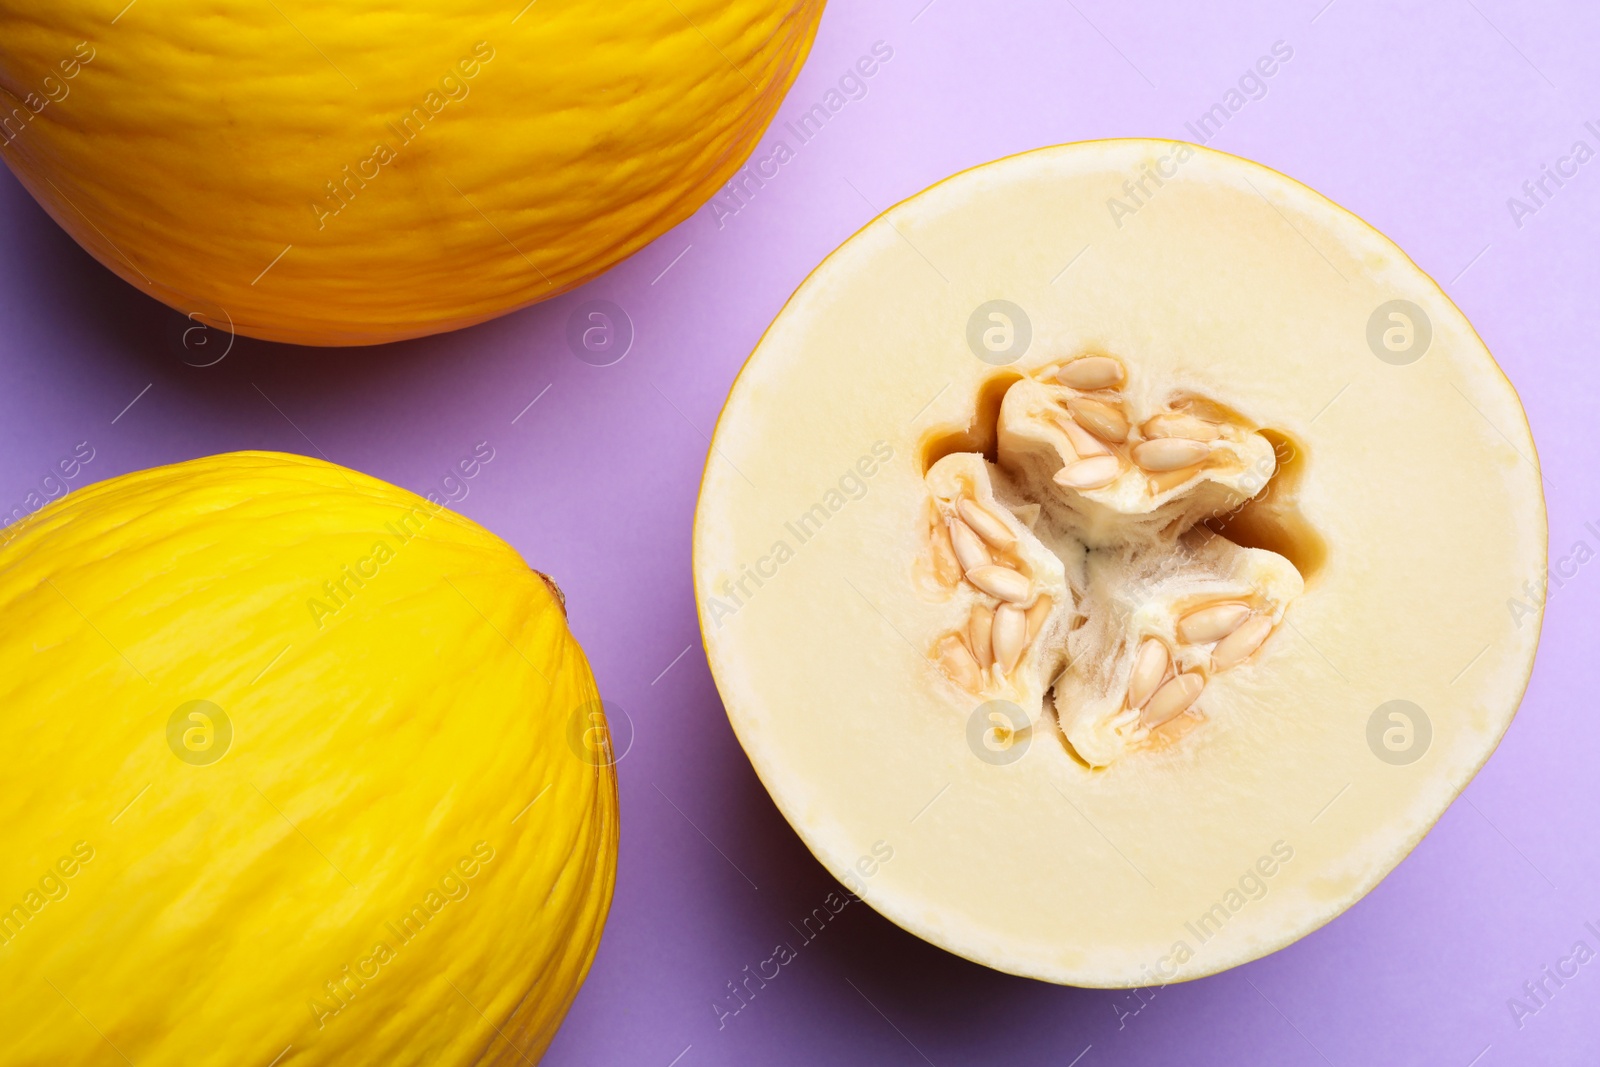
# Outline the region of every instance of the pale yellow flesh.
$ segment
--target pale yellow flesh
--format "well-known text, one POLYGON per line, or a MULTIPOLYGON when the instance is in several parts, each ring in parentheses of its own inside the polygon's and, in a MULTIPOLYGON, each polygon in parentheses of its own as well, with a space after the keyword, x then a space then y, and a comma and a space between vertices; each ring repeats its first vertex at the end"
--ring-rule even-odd
POLYGON ((1539 618, 1514 619, 1506 600, 1544 571, 1545 521, 1534 448, 1517 398, 1460 312, 1398 249, 1355 217, 1273 170, 1195 148, 1137 213, 1115 221, 1107 203, 1149 167, 1172 173, 1178 144, 1114 140, 1038 151, 963 173, 890 210, 832 255, 793 296, 741 374, 718 426, 695 525, 696 586, 710 661, 735 730, 776 803, 820 860, 842 878, 878 839, 894 846, 894 860, 851 884, 886 917, 949 950, 1002 970, 1068 984, 1122 986, 1199 977, 1273 951, 1326 922, 1364 894, 1411 849, 1487 757, 1508 725, 1530 673, 1539 618), (967 429, 979 386, 997 372, 966 347, 967 316, 993 298, 1018 303, 1032 319, 1033 343, 1016 371, 1092 350, 1120 356, 1134 373, 1212 397, 1293 438, 1305 455, 1297 506, 1328 552, 1261 655, 1215 679, 1198 702, 1207 722, 1180 743, 1091 772, 1048 733, 1007 767, 979 761, 966 743, 969 712, 926 658, 927 602, 912 579, 927 491, 921 478, 924 443, 967 429), (1372 310, 1396 297, 1420 304, 1433 323, 1431 349, 1408 367, 1380 362, 1365 341, 1372 310), (1431 748, 1410 766, 1386 764, 1367 747, 1368 718, 1396 698, 1421 706, 1433 725, 1431 748), (820 502, 828 515, 802 544, 791 524, 820 502), (875 442, 893 458, 841 486, 875 442))
POLYGON ((536 1060, 552 1037, 592 960, 614 885, 617 828, 615 777, 576 719, 596 700, 593 679, 552 592, 507 544, 464 518, 362 474, 301 457, 241 452, 123 476, 76 492, 15 526, 0 554, 0 725, 9 745, 0 797, 0 906, 32 909, 1 936, 0 1063, 31 1067, 120 1062, 219 1065, 284 1063, 461 1065, 536 1060), (233 743, 218 762, 191 766, 168 747, 168 717, 196 698, 216 703, 232 723, 233 743), (79 841, 92 857, 70 876, 39 886, 79 841), (322 583, 344 584, 342 607, 322 583))

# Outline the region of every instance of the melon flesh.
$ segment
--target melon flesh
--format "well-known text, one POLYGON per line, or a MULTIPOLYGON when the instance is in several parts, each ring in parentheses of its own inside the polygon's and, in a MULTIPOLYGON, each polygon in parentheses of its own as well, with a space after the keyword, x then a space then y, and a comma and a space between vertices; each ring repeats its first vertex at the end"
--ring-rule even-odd
POLYGON ((834 252, 793 295, 739 376, 718 425, 696 513, 695 587, 711 665, 735 732, 781 811, 822 863, 885 917, 945 949, 1003 971, 1071 985, 1122 987, 1191 979, 1261 957, 1320 927, 1365 894, 1412 849, 1488 757, 1509 724, 1530 675, 1541 619, 1519 602, 1524 582, 1545 573, 1545 515, 1534 446, 1517 396, 1459 310, 1398 248, 1357 218, 1284 175, 1234 157, 1179 143, 1126 139, 1042 149, 964 172, 889 210, 834 252), (1188 673, 1200 696, 1160 724, 1129 702, 1141 648, 1152 640, 1168 659, 1161 684, 1188 673), (1142 467, 1190 446, 1141 448, 1194 418, 1219 429, 1196 466, 1168 473, 1142 467), (1062 367, 1087 356, 1116 360, 1122 377, 1103 391, 1064 385, 1062 367), (1061 483, 1100 447, 1116 477, 1091 489, 1061 483), (1244 621, 1261 640, 1245 656, 1225 656, 1214 635, 1244 621), (985 510, 990 538, 958 545, 962 499, 985 510), (991 658, 1022 634, 1027 644, 1004 669, 991 658), (1061 426, 1100 427, 1099 445, 1061 426))

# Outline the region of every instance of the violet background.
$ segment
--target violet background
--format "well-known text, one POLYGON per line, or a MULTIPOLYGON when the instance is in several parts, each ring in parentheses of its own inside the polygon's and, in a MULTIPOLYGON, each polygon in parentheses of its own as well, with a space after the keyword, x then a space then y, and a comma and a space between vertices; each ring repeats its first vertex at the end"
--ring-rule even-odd
POLYGON ((1371 221, 1435 277, 1469 317, 1520 392, 1542 453, 1554 563, 1580 541, 1600 550, 1595 424, 1600 160, 1591 161, 1519 228, 1506 201, 1580 138, 1598 148, 1600 11, 1593 4, 1459 0, 1393 6, 1362 0, 1123 5, 1104 0, 832 0, 809 61, 757 155, 785 139, 796 155, 731 218, 705 209, 584 290, 467 331, 383 348, 330 352, 238 340, 222 363, 199 369, 180 341, 184 320, 103 270, 52 224, 8 173, 0 185, 0 503, 13 507, 81 440, 97 451, 79 483, 204 454, 252 447, 318 454, 425 493, 482 439, 498 451, 459 505, 559 580, 607 700, 622 709, 622 852, 615 906, 594 969, 546 1060, 547 1064, 1050 1064, 1574 1064, 1600 1061, 1600 961, 1588 964, 1519 1029, 1506 1002, 1600 925, 1599 718, 1593 697, 1600 563, 1583 566, 1551 597, 1536 671, 1521 712, 1494 758, 1409 859, 1345 916, 1280 953, 1218 976, 1132 998, 1127 993, 1054 987, 996 973, 941 952, 853 903, 721 1029, 712 1005, 746 966, 762 961, 836 885, 778 815, 730 732, 701 649, 691 588, 689 531, 708 436, 734 375, 785 299, 820 259, 883 208, 958 170, 1024 149, 1080 139, 1136 135, 1176 138, 1278 40, 1294 55, 1209 143, 1284 171, 1371 221), (630 353, 612 367, 581 363, 566 346, 567 316, 593 298, 620 304, 637 332, 630 353), (813 105, 879 40, 894 54, 812 141, 803 145, 781 125, 813 105))

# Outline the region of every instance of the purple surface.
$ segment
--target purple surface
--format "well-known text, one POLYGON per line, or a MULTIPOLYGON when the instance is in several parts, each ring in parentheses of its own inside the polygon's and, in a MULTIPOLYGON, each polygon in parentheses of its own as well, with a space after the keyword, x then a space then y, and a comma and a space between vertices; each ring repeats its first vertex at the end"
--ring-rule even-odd
POLYGON ((699 643, 689 569, 692 513, 708 435, 736 371, 786 297, 825 254, 886 206, 970 165, 1045 144, 1114 135, 1178 137, 1279 40, 1294 54, 1209 143, 1280 169, 1361 215, 1403 247, 1463 308, 1520 392, 1542 452, 1554 564, 1581 542, 1600 551, 1600 486, 1594 449, 1600 159, 1590 160, 1539 206, 1520 190, 1582 140, 1600 150, 1600 9, 1572 0, 1535 12, 1506 0, 1441 0, 1398 12, 1368 0, 1149 6, 1140 12, 1105 0, 981 3, 976 0, 833 0, 808 65, 755 158, 786 141, 795 154, 733 214, 707 209, 582 291, 469 331, 371 350, 310 351, 241 340, 213 367, 180 345, 184 321, 100 268, 51 223, 9 175, 0 179, 0 507, 21 506, 56 462, 86 440, 96 454, 74 484, 209 453, 252 447, 318 454, 425 493, 482 439, 497 450, 459 506, 559 579, 607 700, 625 709, 635 737, 619 767, 624 833, 616 903, 594 970, 545 1062, 552 1064, 1050 1064, 1567 1064, 1600 1060, 1600 958, 1518 1020, 1508 1004, 1582 941, 1600 951, 1600 845, 1591 814, 1600 808, 1600 716, 1593 697, 1600 564, 1580 565, 1550 600, 1537 670, 1520 714, 1495 757, 1410 858, 1348 914, 1283 952, 1219 976, 1140 995, 1059 988, 998 974, 943 953, 853 903, 808 944, 791 927, 836 887, 773 808, 727 725, 699 643), (569 314, 595 298, 621 305, 637 335, 624 360, 602 368, 576 360, 565 343, 569 314), (881 40, 894 55, 808 143, 785 129, 881 40), (738 1013, 717 1019, 728 985, 788 940, 799 954, 738 1013), (1514 195, 1538 209, 1516 220, 1506 204, 1514 195))

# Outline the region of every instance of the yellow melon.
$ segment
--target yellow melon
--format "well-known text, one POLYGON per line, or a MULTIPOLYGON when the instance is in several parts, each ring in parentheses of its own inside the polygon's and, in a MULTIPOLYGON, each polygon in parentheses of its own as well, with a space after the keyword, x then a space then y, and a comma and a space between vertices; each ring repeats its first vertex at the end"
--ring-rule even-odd
POLYGON ((184 0, 157 5, 66 0, 46 6, 0 0, 0 156, 53 218, 102 263, 142 290, 204 323, 254 337, 316 345, 370 344, 459 328, 559 294, 604 271, 687 217, 731 176, 756 144, 809 50, 824 0, 638 0, 428 4, 409 0, 375 9, 353 5, 184 0))
POLYGON ((9 742, 0 784, 0 967, 6 971, 0 1062, 17 1065, 117 1062, 192 1064, 480 1064, 537 1060, 555 1032, 593 958, 614 886, 618 822, 612 760, 593 680, 554 590, 503 541, 440 505, 353 471, 303 457, 239 452, 126 475, 79 490, 22 521, 0 550, 0 727, 9 742))

